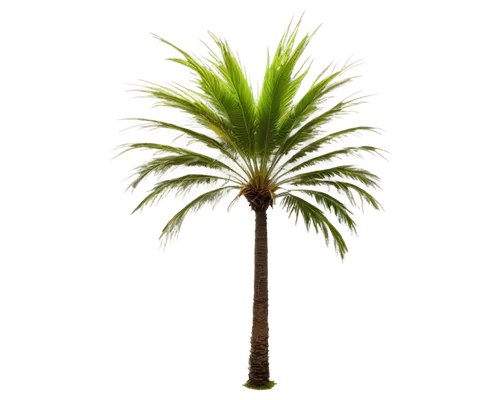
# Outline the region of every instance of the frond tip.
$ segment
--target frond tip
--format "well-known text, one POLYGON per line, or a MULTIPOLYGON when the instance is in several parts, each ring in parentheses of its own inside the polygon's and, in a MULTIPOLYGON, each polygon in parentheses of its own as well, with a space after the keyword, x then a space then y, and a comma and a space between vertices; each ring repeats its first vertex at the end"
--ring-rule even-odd
POLYGON ((164 238, 163 247, 164 249, 168 241, 178 236, 181 226, 186 215, 191 211, 197 212, 201 207, 207 203, 212 203, 214 208, 217 203, 232 189, 241 189, 237 186, 226 186, 205 193, 191 202, 174 216, 167 224, 164 228, 159 238, 160 242, 164 238))
POLYGON ((334 245, 336 252, 341 256, 342 262, 348 250, 346 245, 341 235, 330 222, 321 210, 310 203, 300 198, 287 193, 283 199, 282 204, 286 209, 286 211, 290 211, 289 217, 294 211, 296 214, 296 224, 298 219, 299 213, 302 215, 308 232, 312 222, 317 234, 318 232, 318 227, 321 229, 324 235, 327 248, 329 245, 329 232, 331 233, 334 240, 334 245))

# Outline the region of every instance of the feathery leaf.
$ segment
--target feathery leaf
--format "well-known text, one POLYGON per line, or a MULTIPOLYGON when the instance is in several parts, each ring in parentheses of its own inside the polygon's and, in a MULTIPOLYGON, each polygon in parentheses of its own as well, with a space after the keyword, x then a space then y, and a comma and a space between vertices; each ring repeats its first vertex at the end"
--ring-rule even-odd
POLYGON ((326 217, 321 210, 310 203, 300 198, 287 193, 281 203, 287 212, 290 211, 289 217, 294 211, 296 214, 296 224, 298 219, 299 213, 302 215, 308 232, 312 222, 317 234, 320 227, 324 235, 327 248, 329 245, 329 238, 328 231, 333 235, 335 249, 340 255, 342 260, 344 259, 344 255, 348 250, 346 245, 341 235, 326 217))
POLYGON ((162 231, 159 240, 163 238, 165 239, 165 246, 169 240, 177 237, 185 217, 190 211, 196 212, 204 205, 211 202, 213 205, 212 209, 214 209, 216 204, 227 194, 229 190, 240 188, 237 186, 228 186, 216 189, 206 193, 196 198, 174 216, 167 224, 162 231))
POLYGON ((227 184, 229 180, 225 178, 216 176, 196 174, 191 174, 172 179, 163 181, 157 183, 154 188, 149 191, 150 192, 133 211, 132 215, 138 210, 142 210, 146 205, 151 204, 152 206, 155 199, 158 202, 172 190, 177 188, 176 197, 182 194, 182 195, 186 195, 192 188, 201 184, 213 184, 220 180, 225 180, 227 184))
POLYGON ((349 165, 341 165, 333 168, 322 170, 313 171, 297 175, 286 179, 276 185, 280 185, 284 183, 289 183, 295 185, 308 184, 308 182, 335 176, 341 176, 360 181, 367 186, 380 188, 377 182, 380 178, 366 170, 349 165))

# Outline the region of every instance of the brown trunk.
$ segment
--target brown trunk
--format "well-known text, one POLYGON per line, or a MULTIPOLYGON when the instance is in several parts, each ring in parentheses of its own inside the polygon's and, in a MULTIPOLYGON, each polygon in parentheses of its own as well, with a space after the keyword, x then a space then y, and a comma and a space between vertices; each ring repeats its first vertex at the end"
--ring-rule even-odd
POLYGON ((267 235, 267 221, 266 210, 255 210, 256 217, 255 234, 255 246, 254 261, 255 265, 254 274, 253 327, 252 325, 251 347, 249 363, 249 384, 253 386, 264 386, 268 385, 270 376, 269 367, 269 360, 268 356, 269 348, 268 340, 269 336, 268 315, 268 258, 267 235))

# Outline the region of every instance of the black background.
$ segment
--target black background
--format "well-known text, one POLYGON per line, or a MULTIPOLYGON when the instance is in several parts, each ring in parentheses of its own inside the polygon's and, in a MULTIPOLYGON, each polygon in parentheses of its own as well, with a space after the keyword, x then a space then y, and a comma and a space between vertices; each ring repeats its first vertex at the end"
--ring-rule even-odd
MULTIPOLYGON (((88 283, 88 293, 82 304, 89 322, 84 329, 86 341, 81 345, 96 355, 91 378, 106 385, 106 393, 134 389, 140 393, 160 387, 177 392, 212 388, 223 397, 256 395, 238 392, 238 347, 247 341, 247 270, 247 210, 242 208, 240 217, 223 217, 220 209, 215 217, 197 217, 185 228, 183 249, 171 249, 168 257, 151 257, 151 235, 160 229, 159 217, 165 210, 154 209, 152 217, 139 217, 136 225, 127 224, 127 203, 119 199, 119 186, 111 184, 111 177, 118 169, 97 169, 102 185, 98 206, 92 218, 92 246, 81 254, 93 260, 81 273, 81 280, 88 283)), ((401 181, 412 161, 405 157, 404 133, 400 131, 402 105, 395 100, 404 90, 399 83, 400 74, 391 60, 402 52, 393 37, 394 33, 369 17, 336 18, 336 9, 313 7, 313 23, 318 23, 321 16, 329 16, 329 32, 321 34, 321 62, 325 64, 328 55, 342 55, 343 48, 356 47, 369 57, 369 77, 366 87, 383 87, 386 94, 369 107, 369 119, 383 119, 386 127, 393 128, 393 168, 385 170, 385 198, 391 199, 395 208, 391 217, 361 217, 361 230, 369 232, 369 239, 353 242, 353 264, 346 264, 344 273, 338 273, 320 253, 318 241, 306 241, 302 233, 292 233, 274 217, 272 251, 273 326, 273 375, 281 376, 282 392, 271 396, 287 398, 295 392, 328 393, 331 384, 356 378, 362 369, 376 371, 380 363, 387 363, 383 344, 389 335, 398 343, 398 329, 387 332, 385 326, 392 324, 405 307, 391 297, 381 309, 372 309, 372 301, 404 289, 403 271, 413 268, 415 260, 410 261, 406 249, 412 245, 409 205, 404 201, 406 188, 401 181), (388 317, 387 309, 398 309, 388 317)), ((286 7, 272 9, 256 7, 234 13, 224 13, 216 7, 192 7, 192 12, 159 5, 157 13, 148 13, 143 19, 132 18, 133 10, 109 18, 92 42, 99 51, 91 59, 91 67, 106 93, 97 106, 89 105, 102 121, 102 128, 95 133, 102 144, 111 142, 111 113, 119 111, 143 111, 143 106, 131 106, 119 93, 119 80, 134 79, 138 71, 153 72, 153 79, 167 79, 168 67, 159 63, 166 50, 152 48, 151 41, 144 40, 143 23, 160 23, 162 32, 174 32, 190 46, 191 32, 198 31, 200 23, 217 25, 217 32, 233 32, 232 46, 249 48, 249 69, 254 72, 255 64, 263 62, 263 41, 271 38, 271 32, 279 31, 279 16, 288 14, 286 7)))

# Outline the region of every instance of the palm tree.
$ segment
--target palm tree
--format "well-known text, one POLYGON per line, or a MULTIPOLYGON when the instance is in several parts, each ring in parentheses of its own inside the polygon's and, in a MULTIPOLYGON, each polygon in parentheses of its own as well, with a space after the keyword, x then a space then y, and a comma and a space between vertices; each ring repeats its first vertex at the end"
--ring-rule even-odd
POLYGON ((224 161, 182 148, 152 143, 125 144, 126 150, 118 155, 133 149, 155 149, 157 157, 136 168, 136 178, 128 187, 134 189, 146 177, 152 174, 161 175, 179 166, 200 166, 218 171, 218 175, 190 174, 158 182, 131 214, 161 198, 172 190, 186 193, 196 185, 224 182, 219 188, 208 191, 190 202, 167 223, 159 238, 165 244, 178 234, 185 216, 191 211, 196 211, 208 202, 214 205, 231 190, 239 190, 227 211, 242 194, 255 214, 255 233, 253 321, 249 367, 249 378, 244 386, 256 389, 271 388, 275 383, 270 380, 268 353, 268 283, 267 208, 273 206, 279 197, 287 212, 302 216, 308 231, 312 222, 317 234, 319 228, 324 235, 327 247, 331 233, 336 251, 343 259, 348 247, 343 238, 321 209, 293 193, 301 193, 311 197, 320 205, 335 213, 337 219, 355 233, 355 223, 350 216, 351 212, 341 201, 321 191, 299 188, 285 188, 285 186, 332 186, 346 195, 352 206, 356 205, 352 193, 357 192, 361 201, 365 200, 378 211, 381 206, 368 192, 353 183, 328 179, 334 177, 351 179, 370 187, 378 187, 378 176, 352 165, 339 165, 309 172, 295 174, 304 168, 339 157, 365 151, 376 153, 381 150, 371 146, 347 147, 320 155, 297 164, 300 159, 329 143, 345 136, 365 131, 378 132, 374 127, 360 126, 335 132, 319 138, 320 128, 334 118, 346 114, 348 109, 360 103, 362 97, 351 99, 347 98, 320 112, 320 106, 334 90, 350 82, 353 78, 339 79, 357 63, 345 64, 340 70, 325 74, 329 66, 320 74, 302 97, 294 102, 299 87, 309 71, 311 64, 302 72, 307 59, 295 73, 297 62, 316 31, 307 35, 295 46, 297 34, 302 17, 291 31, 291 22, 281 40, 272 60, 268 59, 260 94, 255 94, 239 61, 226 42, 209 32, 220 52, 219 56, 208 47, 210 58, 201 59, 182 50, 160 37, 155 37, 178 51, 184 57, 168 59, 193 70, 198 91, 176 84, 165 87, 145 81, 148 85, 135 90, 157 100, 156 105, 174 108, 186 112, 200 125, 215 134, 210 136, 164 121, 140 118, 130 118, 141 122, 140 128, 161 128, 180 132, 192 140, 219 151, 224 161), (290 153, 294 154, 283 162, 283 158, 290 153))

